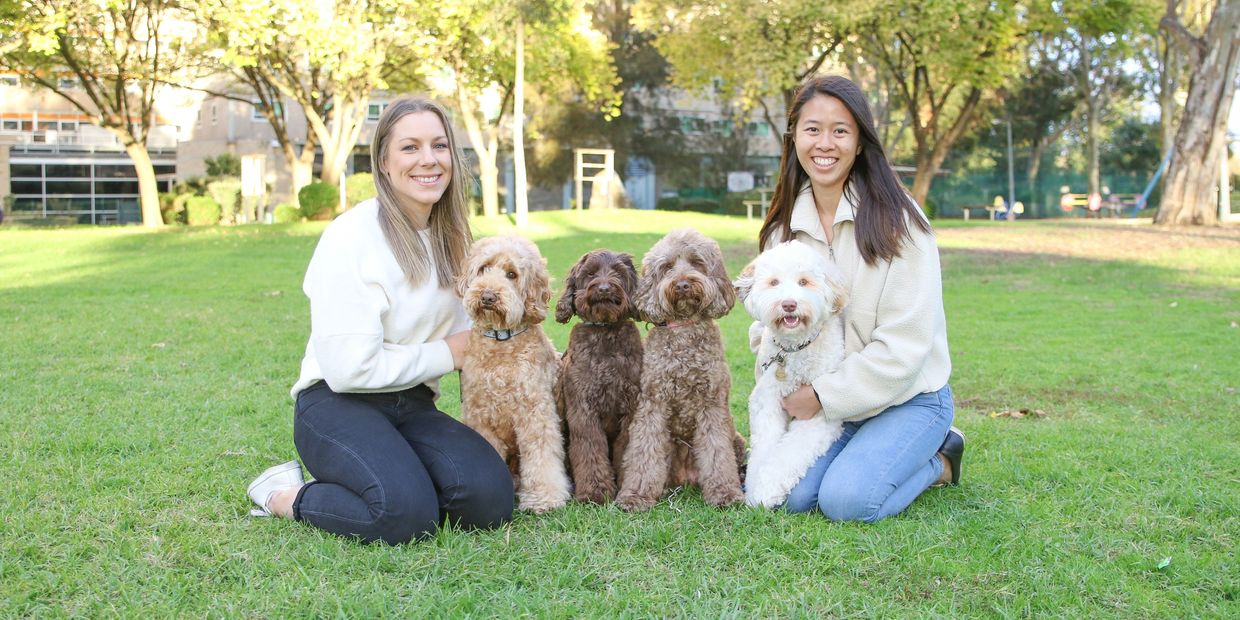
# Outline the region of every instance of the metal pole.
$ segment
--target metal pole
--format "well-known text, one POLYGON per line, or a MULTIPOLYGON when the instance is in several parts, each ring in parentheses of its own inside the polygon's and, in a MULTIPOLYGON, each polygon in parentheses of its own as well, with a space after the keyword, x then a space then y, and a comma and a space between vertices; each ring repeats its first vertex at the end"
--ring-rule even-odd
POLYGON ((1007 150, 1008 180, 1009 190, 1008 207, 1009 211, 1015 206, 1014 189, 1014 167, 1013 156, 1011 116, 1007 117, 1007 150))

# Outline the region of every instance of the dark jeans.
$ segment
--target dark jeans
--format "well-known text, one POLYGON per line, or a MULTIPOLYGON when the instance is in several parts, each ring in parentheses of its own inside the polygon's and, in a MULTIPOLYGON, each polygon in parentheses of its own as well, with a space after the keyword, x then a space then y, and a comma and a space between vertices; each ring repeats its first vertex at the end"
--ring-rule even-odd
POLYGON ((489 443, 471 429, 436 409, 430 388, 419 386, 399 392, 364 394, 334 392, 322 381, 298 393, 295 409, 294 440, 301 459, 315 480, 302 488, 293 504, 294 518, 340 536, 396 544, 428 536, 446 521, 465 528, 493 528, 511 518, 514 499, 513 482, 507 467, 489 443))

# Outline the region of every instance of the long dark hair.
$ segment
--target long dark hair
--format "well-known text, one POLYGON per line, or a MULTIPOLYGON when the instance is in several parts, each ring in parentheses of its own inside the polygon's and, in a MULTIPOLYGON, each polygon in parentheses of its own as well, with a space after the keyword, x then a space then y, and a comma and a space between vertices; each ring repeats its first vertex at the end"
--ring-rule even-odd
POLYGON ((860 88, 845 76, 827 76, 810 76, 799 88, 789 109, 787 130, 784 134, 779 175, 768 213, 759 233, 759 250, 766 248, 776 230, 780 231, 784 240, 791 239, 790 223, 793 206, 799 192, 809 177, 799 162, 795 148, 795 133, 802 107, 816 95, 823 94, 840 100, 850 112, 860 132, 859 151, 845 182, 845 192, 853 191, 860 201, 855 216, 855 236, 862 256, 867 264, 874 265, 879 260, 890 260, 898 256, 901 240, 910 237, 909 222, 928 234, 931 228, 899 180, 887 159, 877 135, 870 106, 860 88))

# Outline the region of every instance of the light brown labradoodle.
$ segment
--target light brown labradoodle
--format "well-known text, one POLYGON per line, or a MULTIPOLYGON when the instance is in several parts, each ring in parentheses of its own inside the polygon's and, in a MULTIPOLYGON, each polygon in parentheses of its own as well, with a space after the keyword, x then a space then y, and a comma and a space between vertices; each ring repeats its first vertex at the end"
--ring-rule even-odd
POLYGON ((558 356, 540 325, 547 313, 551 290, 545 261, 532 241, 514 236, 484 238, 473 246, 457 285, 466 310, 474 322, 461 372, 462 421, 490 442, 512 471, 520 509, 541 513, 564 505, 569 497, 569 484, 564 465, 563 439, 553 393, 558 371, 558 356))
POLYGON ((727 405, 731 381, 718 326, 713 321, 729 312, 735 300, 735 292, 724 268, 719 244, 691 229, 672 230, 645 255, 636 298, 639 311, 653 326, 645 342, 639 403, 629 430, 629 441, 624 458, 624 478, 615 502, 626 511, 647 510, 659 499, 672 475, 672 483, 699 483, 706 503, 723 507, 743 500, 737 462, 743 458, 744 441, 736 431, 727 405), (692 459, 677 463, 677 452, 692 459))
POLYGON ((566 324, 575 314, 583 320, 573 327, 562 362, 558 397, 568 428, 568 455, 574 486, 574 499, 602 504, 615 496, 630 421, 638 399, 642 359, 642 345, 640 333, 633 321, 636 315, 633 297, 637 284, 637 274, 630 255, 600 249, 584 254, 571 269, 565 281, 565 290, 556 307, 556 321, 566 324))

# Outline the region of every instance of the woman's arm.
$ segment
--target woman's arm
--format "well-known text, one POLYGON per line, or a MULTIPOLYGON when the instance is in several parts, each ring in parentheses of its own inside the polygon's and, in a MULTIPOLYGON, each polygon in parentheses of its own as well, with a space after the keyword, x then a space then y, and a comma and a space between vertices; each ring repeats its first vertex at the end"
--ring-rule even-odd
POLYGON ((891 263, 882 286, 876 319, 876 327, 870 335, 870 342, 860 351, 847 355, 837 370, 819 377, 812 383, 827 418, 844 419, 876 414, 888 407, 905 401, 927 388, 921 378, 937 340, 942 340, 945 352, 945 327, 939 257, 932 235, 914 233, 914 240, 903 247, 900 256, 891 263))
POLYGON ((389 310, 389 294, 381 271, 355 241, 329 227, 323 236, 307 271, 304 289, 310 300, 313 350, 325 382, 336 392, 394 391, 417 385, 451 372, 455 366, 453 352, 445 339, 413 344, 394 344, 386 341, 381 317, 389 310))

